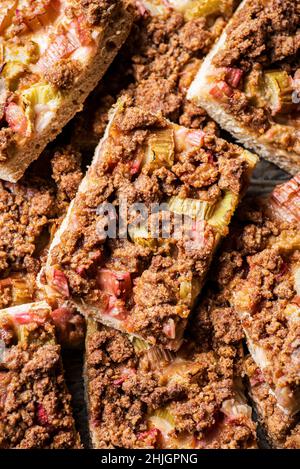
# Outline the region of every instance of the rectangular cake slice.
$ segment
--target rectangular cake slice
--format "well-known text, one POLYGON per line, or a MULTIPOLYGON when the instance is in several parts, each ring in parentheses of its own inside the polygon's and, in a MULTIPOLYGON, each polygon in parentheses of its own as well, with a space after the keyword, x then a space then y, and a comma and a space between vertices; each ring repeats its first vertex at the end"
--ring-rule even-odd
POLYGON ((261 250, 245 259, 247 268, 243 279, 237 279, 234 286, 231 303, 239 317, 246 336, 249 349, 252 356, 270 387, 270 392, 274 394, 278 405, 287 415, 293 416, 300 411, 300 381, 299 358, 300 322, 300 237, 299 233, 300 221, 300 209, 299 198, 300 192, 299 176, 276 188, 264 209, 265 215, 264 224, 266 233, 272 222, 272 231, 269 237, 265 239, 261 250))
POLYGON ((138 16, 127 40, 114 62, 86 103, 83 112, 78 114, 72 122, 72 139, 77 147, 92 153, 103 134, 108 120, 108 112, 111 106, 124 91, 132 96, 136 105, 155 113, 161 111, 166 118, 181 125, 213 132, 218 126, 202 108, 187 100, 186 93, 203 59, 219 37, 239 2, 234 0, 190 1, 140 0, 136 2, 138 6, 138 16))
MULTIPOLYGON (((0 251, 1 255, 0 270, 0 310, 5 308, 39 301, 44 298, 43 293, 39 291, 36 282, 36 276, 46 259, 46 253, 54 233, 65 213, 71 200, 75 195, 83 174, 81 170, 81 155, 71 147, 65 145, 51 149, 43 154, 42 158, 31 166, 17 184, 4 181, 0 181, 0 251)), ((80 314, 74 312, 74 307, 64 302, 52 303, 53 309, 52 316, 57 327, 58 340, 61 345, 69 347, 77 347, 84 342, 84 320, 80 314)))
MULTIPOLYGON (((217 288, 214 282, 210 281, 204 294, 205 300, 201 302, 195 316, 195 321, 206 326, 196 336, 198 343, 203 343, 206 337, 213 336, 220 349, 226 350, 228 346, 235 347, 237 351, 235 361, 235 377, 239 376, 247 390, 248 399, 255 410, 253 417, 260 423, 257 429, 258 445, 263 448, 270 447, 275 448, 300 449, 300 413, 290 416, 278 406, 276 397, 270 391, 270 387, 260 368, 255 363, 251 355, 245 356, 245 348, 243 344, 245 336, 238 317, 233 309, 228 303, 228 295, 227 288, 217 288), (213 329, 212 335, 209 329, 213 329)), ((216 258, 213 266, 218 266, 220 260, 216 258)), ((227 259, 227 273, 231 271, 229 263, 227 259)))
POLYGON ((81 448, 79 436, 75 429, 71 406, 71 398, 65 386, 59 347, 56 343, 55 330, 50 317, 51 309, 46 302, 38 302, 0 310, 0 448, 37 449, 37 448, 60 449, 81 448))
MULTIPOLYGON (((251 197, 242 202, 232 221, 229 233, 220 248, 212 263, 202 300, 192 323, 192 332, 197 343, 203 346, 209 338, 221 349, 228 354, 228 346, 234 346, 238 352, 235 365, 235 374, 246 378, 252 401, 256 409, 259 420, 264 428, 267 439, 274 448, 300 448, 299 425, 300 420, 298 395, 299 379, 298 349, 299 343, 299 310, 298 306, 299 288, 297 271, 299 267, 299 194, 299 179, 297 177, 278 187, 264 199, 251 197), (251 355, 244 359, 244 352, 248 355, 246 343, 251 355)), ((266 443, 265 439, 260 441, 265 448, 266 443)))
POLYGON ((115 107, 104 137, 96 150, 94 159, 64 220, 51 245, 45 269, 40 273, 40 283, 49 297, 70 298, 82 313, 107 325, 142 338, 152 344, 160 344, 172 350, 179 347, 187 320, 196 298, 200 291, 214 252, 221 237, 226 235, 231 217, 246 187, 256 160, 255 156, 237 146, 198 130, 189 129, 171 123, 158 114, 153 114, 134 106, 127 99, 119 101, 115 107))
POLYGON ((270 388, 261 371, 250 356, 245 359, 244 368, 248 381, 249 393, 255 408, 259 421, 263 427, 266 438, 273 448, 300 449, 300 428, 299 417, 287 415, 283 410, 278 407, 276 399, 270 392, 270 388))
POLYGON ((290 173, 295 174, 300 171, 300 142, 299 119, 300 86, 299 73, 299 42, 300 4, 299 0, 244 0, 232 18, 218 41, 201 66, 197 75, 188 92, 188 99, 201 106, 226 130, 247 147, 290 173))
MULTIPOLYGON (((208 340, 200 345, 191 339, 177 353, 166 351, 159 347, 149 347, 144 341, 135 338, 131 340, 126 334, 106 327, 92 320, 88 320, 86 344, 85 381, 91 439, 94 448, 139 448, 174 449, 244 449, 256 447, 255 425, 251 418, 251 408, 247 405, 239 379, 235 380, 234 363, 238 352, 234 346, 222 346, 214 345, 208 340)), ((199 323, 195 322, 196 328, 200 329, 199 323)))
POLYGON ((1 7, 0 26, 0 64, 1 68, 0 89, 0 178, 14 182, 22 176, 27 166, 40 155, 47 143, 54 139, 69 120, 80 110, 85 99, 101 78, 129 33, 133 19, 132 10, 125 1, 105 0, 98 3, 91 0, 39 0, 33 2, 29 0, 6 0, 1 7))

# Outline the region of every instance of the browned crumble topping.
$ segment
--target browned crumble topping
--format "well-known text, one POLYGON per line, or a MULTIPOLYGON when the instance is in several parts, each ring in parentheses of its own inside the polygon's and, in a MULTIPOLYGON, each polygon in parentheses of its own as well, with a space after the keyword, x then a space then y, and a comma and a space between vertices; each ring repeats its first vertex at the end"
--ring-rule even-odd
MULTIPOLYGON (((226 18, 221 16, 213 20, 203 18, 191 20, 186 22, 180 13, 172 11, 161 17, 142 16, 136 21, 129 38, 97 90, 91 96, 86 105, 86 109, 75 120, 74 138, 79 147, 93 150, 104 132, 108 119, 108 111, 119 95, 124 91, 134 98, 137 105, 154 112, 161 111, 165 117, 191 128, 205 128, 206 132, 215 133, 217 125, 209 119, 205 111, 189 102, 185 98, 186 92, 196 73, 202 59, 207 53, 221 32, 226 23, 226 18)), ((231 12, 229 7, 227 12, 230 17, 231 12)))
POLYGON ((58 217, 64 215, 68 204, 75 194, 82 176, 80 165, 80 155, 69 148, 63 148, 55 152, 52 160, 54 184, 52 179, 37 176, 39 169, 29 171, 19 183, 0 182, 0 272, 2 276, 12 271, 38 272, 40 265, 39 257, 35 255, 40 253, 45 244, 44 237, 58 217))
POLYGON ((299 418, 296 416, 292 417, 285 414, 277 405, 275 397, 270 394, 270 389, 258 367, 256 365, 251 357, 247 357, 244 363, 245 374, 246 374, 250 391, 250 395, 258 413, 259 420, 265 431, 266 437, 272 447, 286 448, 290 449, 295 448, 300 448, 299 436, 300 430, 299 418))
POLYGON ((299 416, 289 417, 278 407, 275 397, 270 394, 270 387, 273 383, 272 374, 284 375, 285 383, 294 389, 299 381, 299 371, 296 358, 298 351, 299 335, 300 331, 297 323, 291 325, 284 313, 285 307, 298 298, 295 290, 293 274, 289 266, 299 264, 299 252, 296 248, 283 250, 277 246, 281 238, 281 245, 287 245, 287 240, 297 239, 298 224, 281 221, 267 215, 264 205, 252 199, 242 204, 233 221, 229 235, 223 243, 219 257, 214 260, 210 275, 210 283, 213 289, 213 294, 208 296, 206 309, 210 310, 210 319, 213 323, 215 336, 218 342, 230 340, 238 343, 244 337, 240 323, 232 306, 232 293, 241 291, 242 286, 247 282, 250 301, 249 312, 252 316, 253 322, 249 324, 251 337, 260 344, 267 348, 272 367, 261 372, 249 357, 247 361, 246 374, 250 382, 251 395, 258 410, 261 421, 266 429, 269 440, 276 447, 297 447, 299 439, 299 416))
MULTIPOLYGON (((75 195, 82 177, 81 162, 81 155, 70 147, 65 146, 43 155, 41 159, 30 168, 20 182, 16 183, 1 182, 0 189, 0 309, 33 301, 40 295, 36 286, 36 276, 44 262, 49 243, 67 210, 69 204, 75 195)), ((55 319, 59 341, 68 346, 76 346, 82 343, 84 335, 84 322, 81 316, 68 305, 64 305, 64 309, 58 308, 55 313, 55 319)))
MULTIPOLYGON (((259 136, 267 132, 266 138, 274 145, 280 145, 288 151, 299 151, 299 140, 294 130, 293 115, 297 116, 297 106, 291 104, 285 104, 289 101, 283 94, 291 95, 292 91, 287 89, 287 81, 290 85, 297 76, 300 64, 299 59, 300 36, 299 32, 300 18, 300 2, 292 0, 285 1, 277 0, 250 0, 234 17, 228 32, 225 47, 216 54, 213 63, 218 68, 218 75, 224 81, 224 70, 241 72, 241 77, 237 86, 227 87, 233 83, 223 84, 227 98, 223 96, 221 105, 238 119, 248 128, 255 130, 259 136), (272 89, 268 90, 267 86, 263 85, 265 73, 270 71, 287 72, 279 77, 282 94, 279 98, 279 104, 275 105, 272 101, 277 93, 272 89)), ((213 89, 212 94, 216 93, 213 89)))
POLYGON ((99 267, 130 272, 133 280, 133 297, 129 295, 125 308, 133 313, 128 315, 128 328, 133 331, 143 331, 152 342, 169 319, 175 320, 175 326, 180 328, 181 319, 178 314, 178 296, 180 276, 193 272, 203 280, 209 265, 215 243, 216 235, 213 228, 207 225, 205 229, 205 244, 200 248, 188 253, 184 245, 184 240, 168 239, 161 247, 155 256, 150 248, 137 245, 130 240, 110 239, 105 242, 98 233, 95 226, 106 221, 94 210, 103 202, 109 200, 114 202, 118 210, 118 199, 127 199, 128 203, 143 202, 148 206, 153 202, 161 202, 171 196, 204 200, 213 203, 220 199, 225 190, 238 195, 243 191, 247 172, 247 163, 240 155, 240 148, 225 141, 209 135, 205 136, 202 148, 184 152, 178 156, 171 168, 161 167, 150 171, 146 169, 133 176, 130 167, 150 132, 165 128, 168 124, 160 114, 155 115, 127 103, 125 111, 118 113, 113 125, 114 129, 107 141, 107 154, 110 158, 104 158, 94 167, 92 166, 89 178, 97 177, 97 183, 93 189, 78 195, 69 229, 62 234, 61 243, 53 249, 51 262, 53 266, 60 266, 70 287, 70 293, 73 298, 82 298, 90 304, 104 303, 106 296, 98 286, 95 273, 99 267))
POLYGON ((93 25, 93 26, 102 24, 110 18, 111 10, 118 6, 118 0, 75 0, 75 4, 77 3, 80 10, 85 16, 89 24, 93 25))
POLYGON ((62 60, 47 70, 46 70, 44 75, 47 81, 55 86, 60 89, 65 90, 71 89, 77 76, 81 70, 81 66, 79 62, 71 61, 68 59, 62 59, 62 60))
POLYGON ((90 426, 95 446, 99 448, 142 448, 165 447, 158 437, 154 442, 152 431, 147 431, 146 418, 157 409, 167 406, 174 421, 174 446, 179 436, 179 448, 189 443, 191 447, 206 448, 247 448, 255 445, 255 427, 249 418, 239 416, 227 423, 221 408, 223 402, 233 396, 233 369, 236 356, 236 349, 233 345, 212 347, 210 343, 207 347, 197 346, 190 341, 188 346, 181 351, 183 360, 189 360, 176 379, 168 381, 168 373, 172 373, 172 361, 165 372, 168 362, 163 365, 156 361, 154 352, 135 353, 132 344, 124 334, 98 325, 87 337, 86 376, 89 393, 90 417, 90 426))
MULTIPOLYGON (((157 17, 144 19, 133 43, 139 45, 139 50, 135 50, 132 59, 132 63, 135 83, 127 90, 134 96, 137 105, 143 106, 153 112, 162 111, 164 115, 174 121, 181 123, 181 118, 185 120, 185 114, 189 115, 189 106, 185 99, 186 92, 196 72, 202 58, 209 50, 225 24, 224 19, 220 17, 211 27, 207 19, 201 18, 185 22, 181 14, 173 12, 166 17, 157 17)), ((206 123, 207 117, 200 108, 198 112, 198 124, 200 116, 202 127, 206 123)))
POLYGON ((55 215, 55 201, 53 192, 47 183, 43 188, 40 180, 31 181, 30 187, 27 183, 14 184, 5 182, 1 182, 0 193, 0 244, 1 262, 0 266, 2 275, 13 265, 14 269, 20 270, 24 268, 30 271, 39 269, 39 261, 34 259, 34 255, 36 248, 37 239, 41 234, 44 228, 49 222, 48 220, 55 215))
MULTIPOLYGON (((4 360, 1 364, 0 379, 0 445, 2 449, 8 448, 31 449, 44 448, 55 449, 80 448, 79 438, 75 431, 70 402, 71 398, 65 387, 60 356, 60 347, 50 342, 54 335, 53 327, 49 322, 40 327, 36 323, 32 323, 27 326, 27 333, 31 336, 32 341, 11 345, 4 355, 4 360)), ((0 331, 4 330, 1 325, 0 331)))
POLYGON ((292 274, 287 266, 292 261, 299 263, 299 252, 288 258, 281 254, 275 249, 265 249, 264 251, 251 257, 249 274, 247 276, 246 281, 251 290, 251 301, 253 308, 249 310, 254 322, 250 327, 250 334, 254 341, 260 344, 268 349, 273 357, 272 364, 272 374, 279 375, 280 371, 285 375, 287 384, 297 384, 299 381, 299 369, 297 361, 293 355, 297 353, 298 347, 298 343, 297 339, 300 333, 299 327, 295 323, 292 328, 288 319, 284 314, 285 308, 296 296, 294 281, 292 274), (281 358, 277 364, 277 357, 281 358))
POLYGON ((51 159, 52 173, 52 177, 55 182, 57 189, 56 202, 62 215, 66 213, 69 203, 75 196, 83 175, 81 168, 81 157, 80 153, 74 150, 70 145, 66 147, 56 151, 51 159))
POLYGON ((284 447, 284 448, 289 449, 299 449, 300 447, 300 425, 298 424, 292 431, 291 433, 286 440, 284 447))
POLYGON ((220 52, 215 59, 216 66, 227 67, 231 67, 236 66, 241 67, 246 71, 250 70, 257 62, 264 67, 269 67, 278 62, 287 59, 288 66, 294 66, 288 62, 296 56, 300 46, 299 26, 300 22, 300 4, 298 0, 288 0, 284 2, 280 0, 250 0, 247 4, 246 8, 241 9, 235 16, 230 28, 228 40, 226 46, 226 50, 220 52))

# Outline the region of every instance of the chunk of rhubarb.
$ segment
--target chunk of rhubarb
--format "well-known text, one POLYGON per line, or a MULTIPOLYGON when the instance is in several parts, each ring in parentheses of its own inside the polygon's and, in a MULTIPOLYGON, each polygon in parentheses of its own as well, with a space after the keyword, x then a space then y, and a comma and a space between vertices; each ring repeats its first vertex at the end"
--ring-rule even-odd
POLYGON ((138 435, 138 439, 141 441, 145 442, 147 445, 155 447, 160 439, 161 439, 161 433, 159 429, 157 428, 151 428, 150 430, 143 432, 142 432, 138 435))
POLYGON ((68 282, 67 278, 63 272, 57 269, 53 269, 52 276, 52 280, 51 285, 56 291, 60 293, 62 297, 69 298, 70 295, 68 282))
POLYGON ((226 83, 232 87, 233 88, 237 88, 239 85, 243 76, 243 70, 236 68, 232 68, 228 67, 226 70, 225 79, 226 83))
POLYGON ((51 316, 54 323, 57 328, 65 330, 68 326, 71 319, 73 315, 72 309, 67 307, 61 307, 56 309, 51 312, 51 316))
POLYGON ((271 196, 271 204, 277 215, 281 218, 286 221, 300 221, 300 172, 294 178, 287 182, 283 184, 276 187, 273 192, 271 196))
POLYGON ((46 317, 37 313, 30 311, 26 311, 22 312, 19 312, 14 314, 12 319, 15 324, 20 325, 24 325, 29 324, 35 322, 39 324, 43 324, 45 322, 46 318, 46 317))
POLYGON ((121 372, 121 374, 119 378, 113 381, 114 386, 118 387, 119 386, 120 386, 129 378, 135 375, 136 374, 136 370, 132 368, 123 368, 121 372))
POLYGON ((204 142, 205 133, 201 130, 194 130, 188 129, 184 127, 180 127, 174 132, 175 146, 176 150, 179 152, 191 150, 196 147, 201 147, 204 142))
POLYGON ((86 46, 90 45, 93 41, 90 30, 87 25, 85 20, 83 16, 82 15, 77 18, 77 19, 73 21, 73 24, 80 42, 81 46, 86 46))
POLYGON ((176 337, 176 330, 175 323, 173 319, 169 319, 167 323, 163 326, 163 331, 166 336, 171 339, 175 339, 176 337))
POLYGON ((42 404, 38 404, 37 407, 37 417, 38 423, 42 426, 47 426, 49 423, 48 416, 47 412, 45 408, 42 404))
POLYGON ((142 161, 144 161, 140 158, 137 158, 132 161, 130 169, 130 173, 131 175, 135 175, 139 173, 142 165, 142 161))
POLYGON ((233 90, 225 81, 221 81, 211 88, 209 92, 211 96, 213 96, 217 101, 226 102, 227 102, 229 97, 230 98, 233 94, 233 90))
POLYGON ((124 301, 115 297, 116 296, 108 295, 108 301, 107 306, 104 311, 106 315, 119 320, 124 320, 128 316, 128 312, 125 305, 124 301))
POLYGON ((250 383, 252 387, 254 387, 260 384, 261 384, 265 383, 265 379, 262 372, 258 367, 250 378, 250 383))
POLYGON ((128 272, 119 272, 113 271, 106 269, 101 269, 98 274, 97 279, 98 284, 101 290, 117 298, 122 298, 124 299, 128 297, 132 289, 131 274, 128 272))
POLYGON ((15 132, 23 136, 28 136, 29 131, 28 121, 26 117, 25 112, 22 107, 15 103, 11 101, 6 108, 5 113, 5 118, 10 128, 15 132))
POLYGON ((0 34, 11 24, 17 4, 17 0, 3 0, 1 1, 0 22, 0 34))
POLYGON ((53 41, 40 59, 37 63, 37 68, 45 72, 55 65, 59 61, 63 58, 67 58, 69 56, 77 49, 81 46, 80 41, 76 39, 76 36, 68 36, 61 34, 53 41))

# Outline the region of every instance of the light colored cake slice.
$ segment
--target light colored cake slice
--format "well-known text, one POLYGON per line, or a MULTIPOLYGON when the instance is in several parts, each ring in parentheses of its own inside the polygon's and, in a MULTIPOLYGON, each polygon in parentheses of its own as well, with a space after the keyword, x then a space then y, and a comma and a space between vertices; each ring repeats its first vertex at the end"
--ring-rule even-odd
POLYGON ((235 13, 217 42, 202 64, 188 92, 187 98, 204 108, 213 119, 224 129, 232 134, 238 141, 264 158, 274 163, 284 170, 294 174, 300 171, 300 137, 298 113, 299 109, 299 86, 297 58, 297 48, 299 21, 299 1, 290 0, 283 3, 276 0, 244 0, 235 13), (281 18, 279 31, 276 25, 276 17, 281 18), (289 41, 290 49, 283 46, 289 41), (281 43, 279 38, 286 38, 281 43))
POLYGON ((274 190, 269 200, 265 204, 263 225, 267 231, 274 221, 273 231, 262 243, 262 249, 256 253, 247 257, 247 270, 244 277, 233 281, 231 304, 238 315, 245 333, 250 353, 253 359, 269 386, 270 392, 275 398, 280 409, 289 416, 293 416, 300 412, 300 381, 299 358, 300 322, 300 256, 299 217, 300 213, 299 196, 300 188, 298 175, 292 180, 279 186, 274 190))
POLYGON ((129 33, 133 20, 133 13, 126 2, 109 0, 99 2, 76 0, 40 0, 33 2, 26 0, 6 0, 5 5, 1 7, 0 28, 0 63, 1 67, 0 90, 0 178, 14 183, 21 177, 29 164, 39 156, 47 144, 56 137, 68 121, 80 110, 86 98, 102 77, 129 33))
POLYGON ((71 398, 65 385, 60 354, 60 346, 56 344, 55 329, 51 319, 51 309, 45 301, 8 308, 0 311, 0 413, 1 417, 0 426, 0 449, 72 449, 81 447, 79 435, 75 429, 71 406, 71 398))
MULTIPOLYGON (((255 424, 251 418, 252 410, 246 401, 240 381, 234 373, 235 347, 212 346, 208 338, 206 346, 190 339, 176 354, 168 352, 158 347, 148 347, 146 343, 138 339, 131 340, 127 335, 101 325, 93 320, 88 320, 86 343, 85 370, 84 374, 90 433, 93 447, 104 449, 110 448, 191 449, 248 449, 256 447, 255 424)), ((195 327, 201 329, 196 317, 195 327)))
POLYGON ((265 436, 270 444, 273 448, 300 449, 300 430, 299 415, 291 416, 286 414, 283 410, 278 407, 276 399, 274 395, 270 394, 270 389, 264 378, 262 373, 251 357, 247 357, 244 363, 245 373, 248 380, 248 384, 249 394, 256 411, 259 421, 263 428, 265 436))
POLYGON ((84 315, 131 334, 141 337, 153 344, 158 343, 172 349, 179 348, 187 320, 196 298, 200 292, 214 252, 221 238, 226 235, 231 217, 248 183, 251 172, 257 160, 254 155, 217 137, 173 124, 158 114, 153 114, 134 106, 127 100, 120 100, 115 107, 105 134, 97 149, 92 163, 67 214, 50 247, 46 265, 39 279, 48 296, 70 298, 84 315), (142 207, 147 218, 139 221, 137 214, 138 207, 142 207), (124 201, 128 204, 127 214, 124 218, 124 201), (120 230, 121 222, 127 224, 125 231, 120 230), (113 231, 106 232, 106 226, 113 231), (118 227, 113 225, 118 219, 118 227))

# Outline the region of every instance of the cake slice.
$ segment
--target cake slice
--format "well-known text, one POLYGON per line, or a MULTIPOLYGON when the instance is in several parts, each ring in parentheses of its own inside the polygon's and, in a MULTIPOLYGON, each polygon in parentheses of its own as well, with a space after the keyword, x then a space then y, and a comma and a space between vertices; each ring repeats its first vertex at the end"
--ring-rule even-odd
MULTIPOLYGON (((191 332, 196 343, 206 348, 208 340, 229 356, 229 350, 236 350, 234 376, 239 377, 246 377, 251 398, 268 440, 273 447, 300 448, 299 431, 300 415, 298 409, 299 364, 297 360, 299 340, 298 315, 298 287, 295 261, 299 260, 299 244, 294 244, 299 231, 297 207, 299 186, 297 177, 276 188, 272 194, 263 198, 251 198, 243 201, 233 219, 229 231, 212 263, 202 300, 199 305, 191 323, 191 332), (245 341, 251 355, 245 358, 244 351, 248 354, 245 341)), ((265 439, 259 443, 266 447, 265 439)))
POLYGON ((277 404, 284 413, 291 416, 296 415, 300 410, 300 381, 299 358, 300 322, 300 290, 299 286, 300 264, 300 239, 299 234, 300 214, 299 196, 300 192, 299 175, 295 179, 276 188, 265 208, 265 220, 266 232, 271 220, 275 220, 276 225, 260 252, 247 257, 247 268, 244 278, 237 280, 234 285, 231 303, 239 317, 246 336, 248 345, 251 355, 270 387, 270 391, 276 398, 277 404))
POLYGON ((201 106, 226 130, 247 147, 290 173, 295 174, 300 171, 299 94, 299 40, 300 6, 299 0, 289 0, 284 2, 277 0, 244 0, 232 18, 218 41, 201 66, 188 92, 188 99, 201 106))
MULTIPOLYGON (((228 303, 228 286, 216 288, 215 282, 212 281, 207 284, 212 288, 205 292, 205 301, 202 301, 199 307, 197 315, 197 324, 200 319, 205 326, 204 331, 195 335, 199 343, 203 342, 204 338, 211 334, 209 329, 213 329, 214 339, 219 347, 235 346, 238 351, 236 358, 235 377, 239 376, 247 390, 248 403, 252 406, 255 411, 253 418, 259 422, 257 430, 257 436, 259 447, 265 448, 270 446, 273 448, 300 449, 300 442, 299 438, 300 424, 299 415, 288 415, 277 405, 277 401, 274 394, 270 393, 270 387, 263 374, 250 355, 244 357, 244 351, 245 347, 243 347, 244 334, 238 318, 233 309, 228 303)), ((227 272, 231 270, 228 261, 227 272)), ((218 259, 213 263, 218 267, 218 259)), ((221 257, 225 254, 221 252, 221 257)))
POLYGON ((65 218, 50 247, 46 265, 38 278, 48 297, 59 297, 71 300, 85 316, 143 339, 152 344, 160 344, 173 350, 179 347, 187 320, 196 298, 200 292, 215 249, 221 237, 226 235, 231 217, 246 187, 256 160, 255 156, 237 146, 198 130, 188 129, 171 123, 158 114, 153 114, 131 105, 129 100, 122 99, 116 104, 104 137, 96 150, 93 161, 65 218))
POLYGON ((203 59, 215 43, 233 13, 238 2, 234 0, 174 1, 159 0, 145 1, 138 0, 137 4, 139 13, 129 36, 114 62, 86 103, 82 112, 78 114, 71 124, 72 141, 83 151, 92 153, 103 134, 107 123, 109 110, 124 91, 134 98, 136 105, 155 113, 161 111, 163 116, 178 124, 207 131, 213 133, 217 126, 202 108, 186 100, 186 93, 203 59))
MULTIPOLYGON (((235 347, 213 345, 206 334, 206 342, 202 344, 191 339, 176 353, 166 351, 159 347, 150 347, 140 339, 131 339, 123 333, 106 327, 92 320, 88 320, 86 343, 85 372, 86 400, 88 404, 89 426, 93 448, 116 448, 195 449, 246 449, 256 447, 255 425, 251 418, 251 408, 247 405, 239 379, 234 373, 234 362, 238 353, 235 347)), ((200 327, 196 317, 195 328, 200 327)))
POLYGON ((0 448, 5 449, 11 448, 26 449, 59 449, 81 448, 79 436, 75 429, 71 406, 71 398, 65 386, 60 355, 60 346, 56 345, 55 330, 50 317, 51 307, 45 302, 38 302, 5 309, 0 311, 0 342, 1 346, 0 361, 0 448))
POLYGON ((270 392, 268 383, 265 380, 261 371, 250 356, 245 359, 244 367, 248 382, 249 393, 256 410, 259 421, 263 427, 266 438, 273 448, 300 449, 300 429, 299 416, 292 416, 288 415, 279 408, 275 397, 270 392))
MULTIPOLYGON (((46 259, 46 253, 55 231, 64 215, 71 200, 75 195, 82 176, 80 154, 70 147, 66 146, 60 146, 47 152, 41 159, 33 164, 18 183, 0 182, 0 251, 1 255, 0 270, 0 310, 6 308, 42 300, 44 296, 39 290, 36 283, 36 276, 46 259)), ((72 306, 65 302, 52 302, 53 310, 52 316, 57 328, 59 343, 64 347, 78 347, 84 343, 84 319, 72 306)))
POLYGON ((0 29, 0 62, 1 68, 0 91, 0 113, 1 117, 0 140, 0 178, 12 182, 17 181, 23 174, 27 166, 40 155, 47 143, 54 139, 69 120, 80 110, 85 99, 101 78, 129 33, 134 18, 127 2, 108 0, 99 2, 76 0, 41 0, 33 2, 29 0, 6 0, 1 8, 0 29))

